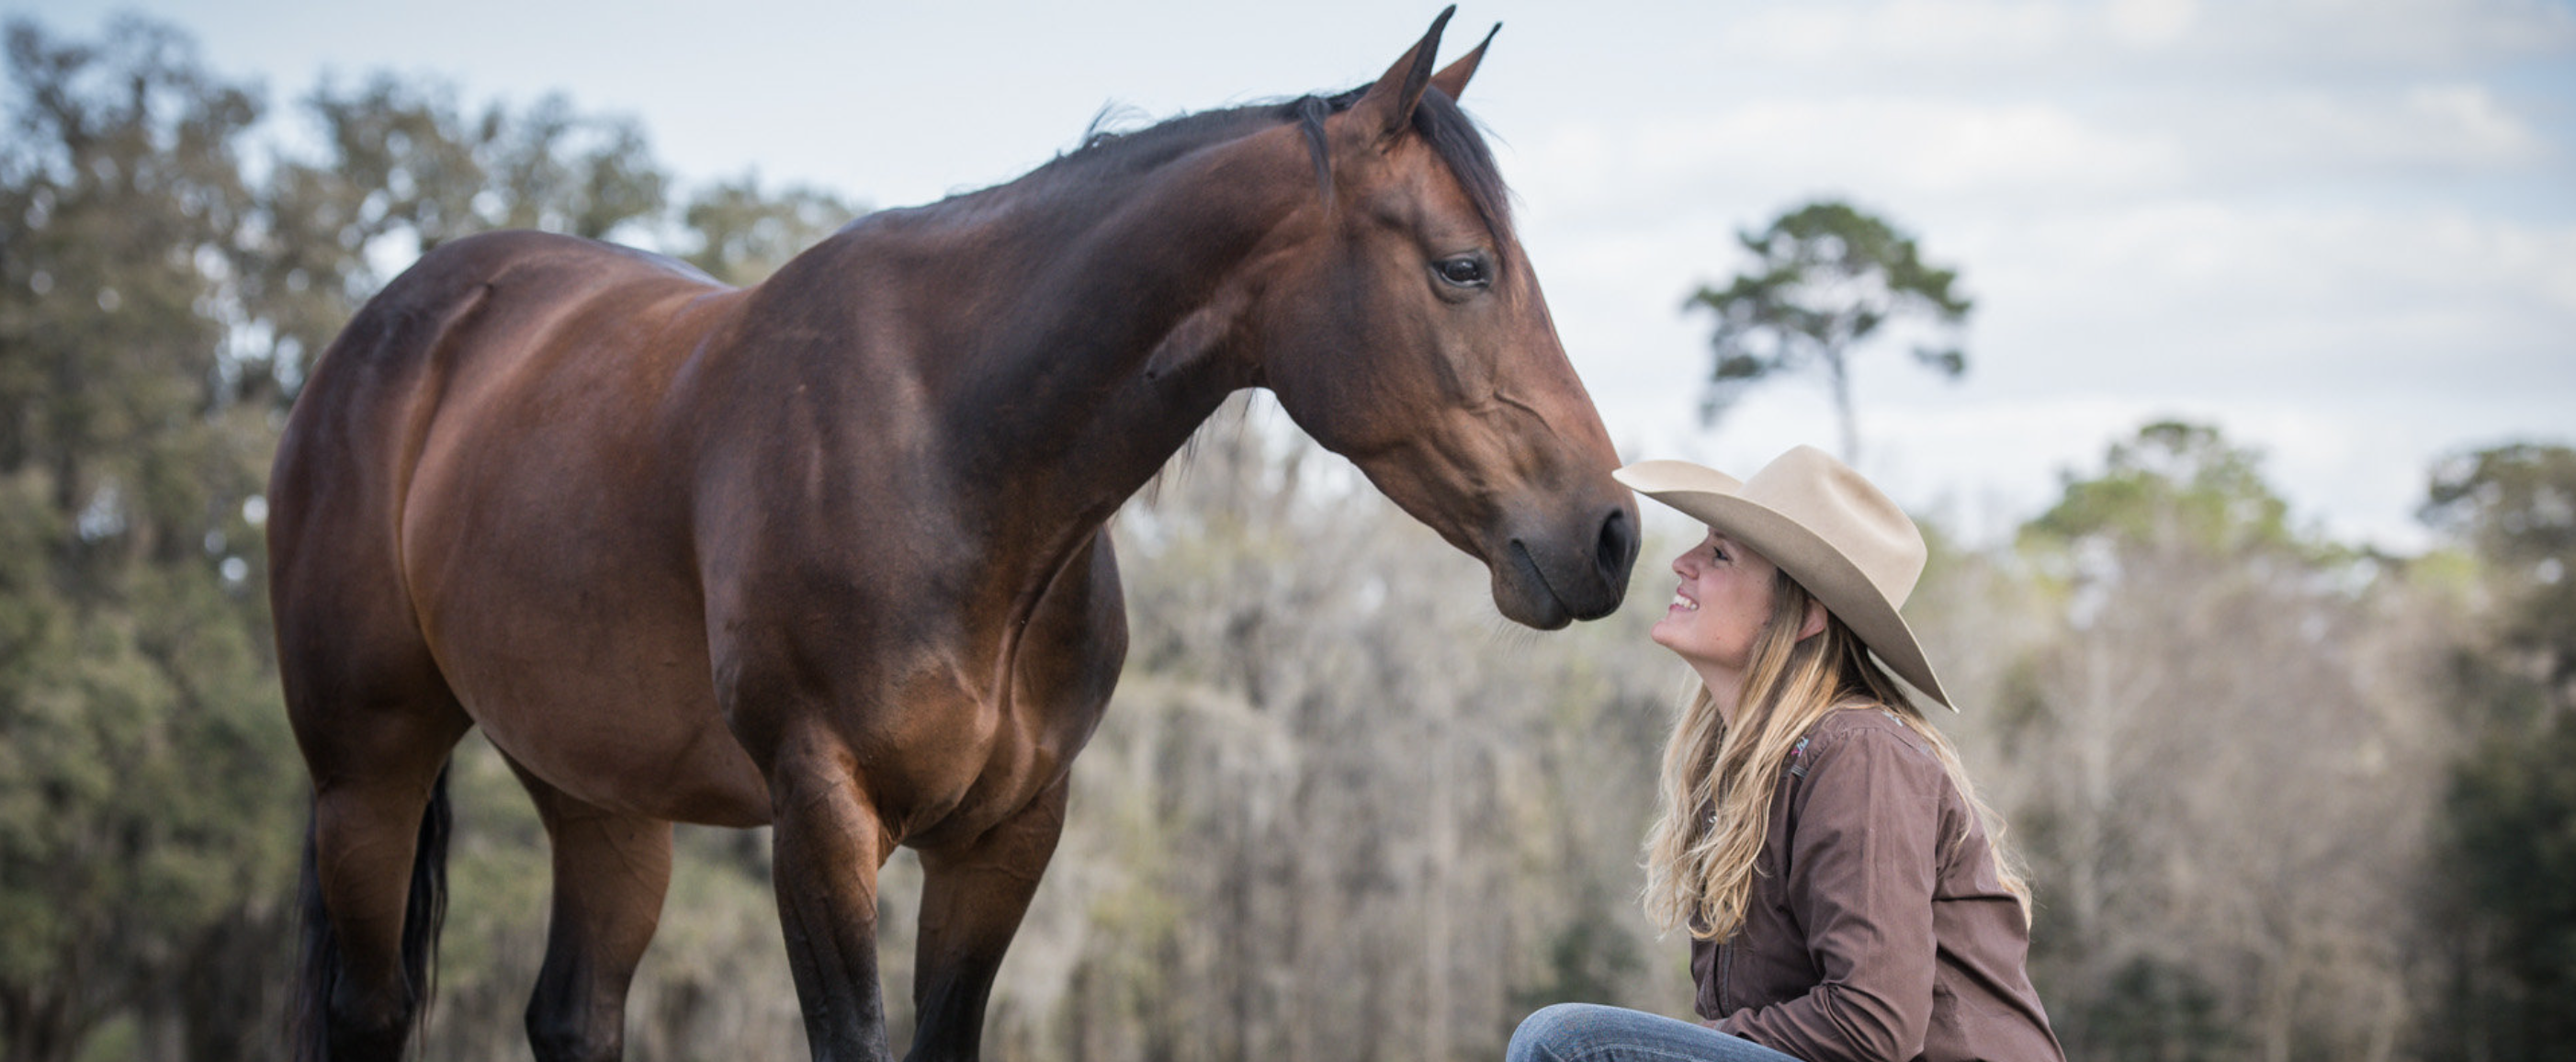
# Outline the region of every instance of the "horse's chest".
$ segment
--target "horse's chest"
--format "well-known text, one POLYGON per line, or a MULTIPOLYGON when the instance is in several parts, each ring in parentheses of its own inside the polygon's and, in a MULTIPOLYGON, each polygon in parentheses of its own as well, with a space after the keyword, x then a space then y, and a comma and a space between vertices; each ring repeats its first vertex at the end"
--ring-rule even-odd
POLYGON ((1098 721, 1102 705, 978 697, 920 704, 899 726, 875 727, 854 745, 856 768, 885 820, 903 840, 917 847, 937 847, 951 840, 970 839, 1020 811, 1061 780, 1098 721))
POLYGON ((878 557, 878 569, 823 581, 855 592, 807 594, 754 568, 748 580, 709 587, 717 606, 715 682, 729 722, 777 787, 779 765, 802 764, 847 771, 875 814, 895 837, 925 847, 975 835, 1024 809, 1059 783, 1099 721, 1123 660, 1126 638, 1114 563, 1104 542, 1086 545, 1037 590, 1001 586, 979 579, 989 567, 1011 568, 986 558, 961 573, 933 563, 906 567, 878 557))

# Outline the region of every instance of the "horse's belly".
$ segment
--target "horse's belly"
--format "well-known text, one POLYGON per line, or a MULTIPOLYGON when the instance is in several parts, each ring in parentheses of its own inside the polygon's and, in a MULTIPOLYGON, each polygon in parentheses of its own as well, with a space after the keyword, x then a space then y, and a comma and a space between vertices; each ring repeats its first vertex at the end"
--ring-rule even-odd
POLYGON ((758 770, 717 715, 702 672, 683 666, 658 668, 639 660, 637 672, 624 675, 562 672, 551 682, 528 683, 490 692, 476 686, 459 690, 460 697, 494 745, 525 769, 579 799, 605 809, 677 821, 741 827, 764 825, 771 819, 767 787, 758 770), (634 680, 654 670, 666 670, 652 685, 634 680))
POLYGON ((702 610, 683 530, 671 514, 631 500, 640 490, 618 482, 612 462, 582 463, 562 448, 537 445, 517 467, 433 448, 415 485, 404 533, 404 563, 415 607, 437 663, 465 708, 497 746, 523 768, 576 798, 607 809, 684 821, 743 826, 763 824, 769 817, 767 786, 717 711, 702 610))
POLYGON ((705 824, 755 826, 769 821, 768 790, 753 762, 723 723, 712 696, 701 632, 638 609, 583 618, 533 608, 513 614, 498 604, 488 609, 463 608, 450 623, 431 618, 434 650, 459 699, 493 744, 524 769, 576 798, 604 809, 705 824))

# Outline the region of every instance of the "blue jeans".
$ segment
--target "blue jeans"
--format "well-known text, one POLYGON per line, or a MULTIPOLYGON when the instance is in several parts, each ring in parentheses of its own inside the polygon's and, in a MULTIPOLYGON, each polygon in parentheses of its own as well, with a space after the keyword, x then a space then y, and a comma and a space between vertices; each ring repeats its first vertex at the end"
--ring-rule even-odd
POLYGON ((1548 1006, 1530 1015, 1517 1028, 1508 1046, 1506 1062, 1799 1062, 1791 1056, 1700 1025, 1633 1010, 1591 1004, 1569 1003, 1548 1006))

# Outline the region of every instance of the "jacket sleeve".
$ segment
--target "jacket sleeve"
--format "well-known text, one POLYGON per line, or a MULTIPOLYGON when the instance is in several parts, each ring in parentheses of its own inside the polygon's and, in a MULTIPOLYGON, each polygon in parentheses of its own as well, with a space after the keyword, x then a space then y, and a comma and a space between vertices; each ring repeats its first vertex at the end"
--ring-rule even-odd
POLYGON ((1936 949, 1932 908, 1944 769, 1907 734, 1865 726, 1820 749, 1811 749, 1807 777, 1790 791, 1792 836, 1784 891, 1822 981, 1801 997, 1765 1007, 1738 1010, 1721 1021, 1720 1029, 1811 1062, 1904 1062, 1922 1053, 1931 1013, 1936 949))

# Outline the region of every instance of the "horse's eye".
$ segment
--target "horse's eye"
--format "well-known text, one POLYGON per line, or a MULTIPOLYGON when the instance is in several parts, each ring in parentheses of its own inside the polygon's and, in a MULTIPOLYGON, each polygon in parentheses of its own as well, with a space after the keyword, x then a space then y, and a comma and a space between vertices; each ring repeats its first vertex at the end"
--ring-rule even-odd
POLYGON ((1454 286, 1475 288, 1487 286, 1491 281, 1486 264, 1480 257, 1467 255, 1440 260, 1434 264, 1435 272, 1443 282, 1454 286))

